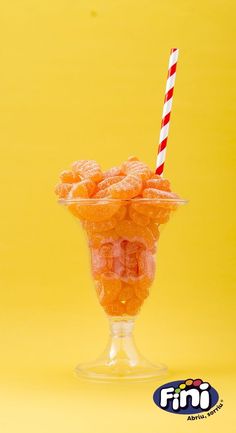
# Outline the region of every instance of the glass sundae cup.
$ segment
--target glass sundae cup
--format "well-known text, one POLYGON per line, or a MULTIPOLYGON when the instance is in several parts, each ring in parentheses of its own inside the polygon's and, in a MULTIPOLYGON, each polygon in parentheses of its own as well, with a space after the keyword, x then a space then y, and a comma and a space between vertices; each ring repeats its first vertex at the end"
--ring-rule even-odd
POLYGON ((171 215, 181 205, 187 202, 179 198, 173 199, 158 199, 136 198, 125 200, 107 198, 95 199, 80 199, 60 199, 59 203, 67 207, 72 214, 79 219, 87 235, 88 243, 91 255, 91 268, 97 297, 108 318, 110 326, 110 336, 106 347, 101 356, 91 363, 79 364, 76 368, 77 376, 92 380, 103 381, 127 380, 144 381, 164 375, 168 368, 161 364, 154 365, 142 356, 137 349, 133 337, 133 331, 135 319, 148 296, 155 277, 155 263, 157 247, 161 227, 168 221, 171 215))

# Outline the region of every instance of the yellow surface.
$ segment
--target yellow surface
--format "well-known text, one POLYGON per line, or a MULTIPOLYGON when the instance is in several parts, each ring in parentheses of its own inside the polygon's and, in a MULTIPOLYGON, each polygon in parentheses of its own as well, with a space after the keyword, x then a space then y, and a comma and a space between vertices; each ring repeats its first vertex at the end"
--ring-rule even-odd
POLYGON ((1 145, 0 183, 1 187, 0 263, 1 269, 1 352, 0 365, 1 379, 0 426, 3 433, 58 433, 129 432, 141 433, 198 432, 234 432, 233 346, 234 332, 234 273, 235 231, 233 224, 233 184, 235 180, 235 117, 233 104, 235 97, 235 5, 233 1, 136 1, 10 0, 1 3, 0 135, 1 145), (159 383, 128 385, 108 385, 86 384, 74 378, 72 371, 77 362, 94 358, 103 348, 107 335, 107 323, 95 297, 89 269, 89 259, 82 232, 70 216, 56 204, 53 190, 59 171, 76 159, 93 158, 99 160, 105 169, 135 153, 153 167, 161 115, 169 51, 172 46, 180 47, 180 54, 165 174, 171 178, 174 190, 190 200, 190 204, 179 212, 163 233, 160 243, 158 279, 136 325, 136 339, 142 352, 153 361, 163 360, 170 368, 170 380, 200 377, 211 382, 224 400, 224 409, 207 421, 187 422, 185 417, 164 413, 152 403, 152 394, 159 383))

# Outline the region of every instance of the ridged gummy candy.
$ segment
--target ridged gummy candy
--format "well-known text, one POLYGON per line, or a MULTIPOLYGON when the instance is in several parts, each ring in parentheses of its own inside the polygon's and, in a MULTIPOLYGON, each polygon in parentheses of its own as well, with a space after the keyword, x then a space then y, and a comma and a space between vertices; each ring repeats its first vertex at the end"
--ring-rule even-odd
POLYGON ((71 183, 78 182, 82 179, 81 178, 80 176, 75 174, 72 170, 63 170, 65 171, 61 172, 60 177, 61 182, 66 183, 71 183))
POLYGON ((168 209, 175 210, 177 207, 176 201, 175 203, 174 200, 178 199, 178 195, 171 192, 160 190, 158 190, 154 188, 145 188, 143 191, 143 196, 144 198, 155 199, 160 199, 167 200, 166 202, 162 202, 158 203, 159 207, 163 207, 168 209), (174 201, 172 202, 171 202, 172 199, 174 201), (169 203, 168 200, 170 200, 170 201, 169 203))
POLYGON ((124 179, 117 183, 112 185, 108 188, 108 190, 113 198, 124 199, 130 199, 134 197, 139 194, 142 188, 142 182, 140 177, 132 174, 128 174, 124 179))
POLYGON ((145 184, 145 188, 152 188, 160 190, 164 190, 169 192, 171 191, 170 184, 169 180, 165 179, 160 177, 161 178, 153 178, 146 180, 145 184))
POLYGON ((83 178, 89 178, 95 182, 100 182, 103 178, 103 174, 100 166, 96 161, 92 160, 79 160, 81 161, 77 161, 72 164, 72 169, 75 174, 80 176, 83 178))
POLYGON ((72 187, 72 184, 66 183, 56 184, 55 190, 56 196, 57 194, 59 198, 67 198, 68 195, 72 187))
POLYGON ((97 184, 97 186, 98 190, 102 190, 109 187, 110 186, 119 182, 124 179, 124 176, 115 176, 111 177, 108 177, 103 180, 97 184))
POLYGON ((132 157, 122 164, 122 169, 126 174, 130 174, 137 175, 143 180, 149 179, 151 177, 152 173, 150 169, 145 163, 141 162, 135 157, 132 157))
POLYGON ((79 197, 83 198, 87 198, 91 196, 95 190, 96 186, 96 184, 90 179, 86 179, 74 184, 71 189, 70 196, 72 198, 79 198, 79 197))

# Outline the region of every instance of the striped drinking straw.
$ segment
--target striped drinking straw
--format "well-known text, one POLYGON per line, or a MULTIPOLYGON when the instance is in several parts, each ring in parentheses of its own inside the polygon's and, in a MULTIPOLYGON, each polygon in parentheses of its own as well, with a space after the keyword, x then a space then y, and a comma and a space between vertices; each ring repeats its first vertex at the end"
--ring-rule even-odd
POLYGON ((156 174, 161 175, 163 174, 165 160, 166 154, 166 149, 170 122, 170 118, 172 105, 174 88, 176 75, 176 70, 179 50, 176 48, 172 48, 170 54, 167 80, 165 94, 164 105, 162 115, 161 129, 160 134, 158 152, 156 164, 156 174))

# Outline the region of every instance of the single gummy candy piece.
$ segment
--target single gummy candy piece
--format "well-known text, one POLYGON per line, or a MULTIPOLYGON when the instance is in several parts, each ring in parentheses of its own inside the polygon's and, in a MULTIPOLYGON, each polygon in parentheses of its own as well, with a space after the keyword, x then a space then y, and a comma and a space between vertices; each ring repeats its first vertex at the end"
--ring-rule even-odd
POLYGON ((59 198, 67 198, 68 195, 72 187, 72 184, 68 183, 61 183, 56 185, 55 190, 56 196, 57 194, 59 198))
POLYGON ((89 200, 87 204, 77 204, 76 206, 75 213, 74 213, 78 218, 89 221, 99 222, 104 221, 109 219, 117 212, 120 207, 120 203, 109 202, 104 199, 102 202, 102 200, 97 203, 93 204, 89 204, 89 200))
POLYGON ((132 204, 132 208, 143 215, 145 215, 149 217, 149 218, 153 218, 158 214, 160 210, 162 211, 166 211, 158 201, 147 200, 145 203, 140 201, 140 202, 134 200, 134 201, 132 204))
POLYGON ((110 186, 108 189, 110 193, 113 198, 122 199, 130 199, 134 197, 140 193, 142 189, 142 181, 140 177, 132 174, 129 174, 123 179, 119 182, 110 186))
POLYGON ((117 297, 121 289, 121 282, 119 278, 112 272, 109 272, 102 274, 100 279, 97 283, 99 300, 102 305, 106 305, 109 304, 114 301, 117 297))
POLYGON ((115 166, 109 169, 104 172, 104 178, 109 178, 115 176, 119 176, 123 174, 124 174, 121 169, 122 168, 118 167, 115 166))
POLYGON ((103 178, 103 174, 100 166, 96 161, 92 160, 79 160, 81 161, 77 161, 72 164, 72 169, 76 175, 78 175, 82 177, 83 178, 89 178, 95 182, 100 182, 103 178))
POLYGON ((75 174, 72 170, 64 170, 60 175, 61 182, 66 183, 73 183, 78 182, 82 179, 81 178, 80 176, 75 174))
POLYGON ((134 161, 139 161, 139 158, 133 155, 133 156, 128 157, 128 158, 127 162, 134 161))
POLYGON ((138 160, 138 158, 134 157, 132 157, 122 164, 122 169, 126 174, 130 174, 137 175, 143 180, 149 179, 151 177, 152 173, 149 167, 144 163, 138 160))
POLYGON ((105 198, 105 197, 109 198, 110 195, 109 190, 108 188, 103 188, 105 189, 102 189, 98 191, 94 194, 92 198, 105 198))
POLYGON ((72 198, 77 198, 81 197, 82 198, 86 198, 90 197, 93 193, 96 187, 95 183, 90 179, 85 179, 73 185, 71 190, 70 194, 72 198))
POLYGON ((164 207, 171 210, 175 210, 178 206, 176 202, 173 201, 179 198, 176 193, 160 190, 154 189, 156 188, 147 188, 143 190, 143 197, 145 198, 166 200, 166 203, 165 201, 158 203, 160 207, 164 207))
POLYGON ((115 176, 111 177, 108 177, 103 180, 97 184, 98 191, 99 190, 101 190, 107 188, 112 185, 117 183, 124 179, 124 176, 115 176))
POLYGON ((152 188, 160 190, 164 190, 169 192, 171 191, 170 184, 169 180, 165 179, 160 177, 161 178, 153 178, 146 180, 145 184, 145 188, 152 188))

